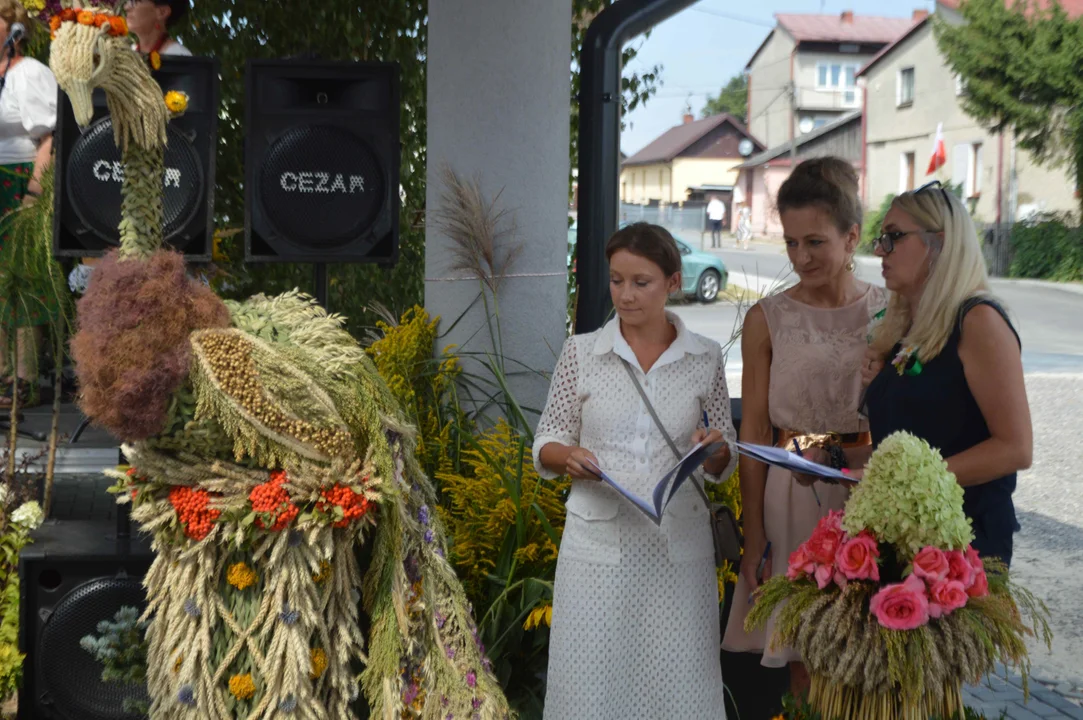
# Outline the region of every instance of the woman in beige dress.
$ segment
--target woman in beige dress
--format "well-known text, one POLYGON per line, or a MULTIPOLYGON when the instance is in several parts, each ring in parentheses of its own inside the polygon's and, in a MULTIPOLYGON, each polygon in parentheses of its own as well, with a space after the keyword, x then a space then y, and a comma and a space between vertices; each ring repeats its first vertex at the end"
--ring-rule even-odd
MULTIPOLYGON (((777 200, 788 256, 800 281, 784 292, 764 298, 746 313, 742 336, 743 377, 740 439, 744 442, 794 448, 795 441, 803 449, 817 442, 845 446, 868 443, 867 424, 858 414, 862 366, 871 319, 886 306, 886 291, 854 278, 853 255, 859 242, 862 214, 856 172, 847 161, 829 157, 802 162, 780 188, 777 200)), ((789 648, 772 648, 773 620, 760 632, 747 632, 743 626, 751 604, 750 596, 763 579, 786 572, 789 555, 809 537, 822 516, 843 506, 848 493, 845 487, 818 482, 808 488, 797 483, 790 472, 740 457, 745 551, 722 646, 726 651, 763 653, 762 665, 777 668, 789 664, 793 693, 807 690, 808 677, 797 653, 789 648)))

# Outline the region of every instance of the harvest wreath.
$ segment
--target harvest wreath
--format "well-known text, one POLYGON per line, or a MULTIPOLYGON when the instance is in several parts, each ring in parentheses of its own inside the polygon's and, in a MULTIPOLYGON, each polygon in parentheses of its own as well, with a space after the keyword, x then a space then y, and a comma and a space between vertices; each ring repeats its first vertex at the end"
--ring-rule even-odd
POLYGON ((48 0, 42 17, 54 30, 49 62, 80 126, 92 122, 94 88, 104 89, 124 167, 119 248, 101 259, 78 306, 78 331, 71 342, 83 412, 122 440, 130 465, 115 470, 117 501, 133 503, 132 517, 154 538, 155 559, 147 575, 146 677, 153 720, 216 720, 283 718, 349 720, 368 710, 371 718, 505 718, 510 710, 480 642, 463 588, 445 557, 446 535, 434 508, 437 494, 416 460, 414 432, 366 353, 336 317, 299 292, 229 303, 186 273, 183 256, 162 248, 164 153, 167 122, 186 107, 182 93, 162 93, 147 64, 116 31, 124 21, 108 8, 48 0))
POLYGON ((790 556, 787 575, 772 578, 757 591, 756 604, 745 622, 749 629, 762 626, 777 611, 773 643, 793 647, 800 653, 812 678, 808 703, 827 720, 866 718, 880 720, 964 717, 961 685, 976 682, 993 671, 997 661, 1020 668, 1025 682, 1030 668, 1025 636, 1037 635, 1048 645, 1051 641, 1047 608, 1027 590, 1012 583, 1003 563, 979 556, 971 545, 973 533, 962 508, 963 492, 938 452, 910 434, 896 432, 879 445, 843 511, 834 511, 822 519, 812 536, 790 556))

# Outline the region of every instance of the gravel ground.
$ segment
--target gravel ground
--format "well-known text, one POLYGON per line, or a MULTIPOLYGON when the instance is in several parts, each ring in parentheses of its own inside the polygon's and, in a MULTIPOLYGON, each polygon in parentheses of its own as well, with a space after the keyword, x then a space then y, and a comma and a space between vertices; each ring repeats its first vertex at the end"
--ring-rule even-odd
POLYGON ((1035 674, 1044 679, 1069 682, 1078 689, 1083 687, 1083 581, 1073 570, 1083 566, 1083 482, 1079 470, 1079 453, 1074 443, 1064 441, 1076 434, 1079 419, 1083 414, 1083 374, 1032 374, 1026 378, 1035 439, 1033 468, 1021 474, 1014 498, 1022 529, 1016 536, 1012 572, 1016 580, 1046 602, 1052 615, 1054 636, 1052 651, 1035 642, 1030 643, 1035 674))

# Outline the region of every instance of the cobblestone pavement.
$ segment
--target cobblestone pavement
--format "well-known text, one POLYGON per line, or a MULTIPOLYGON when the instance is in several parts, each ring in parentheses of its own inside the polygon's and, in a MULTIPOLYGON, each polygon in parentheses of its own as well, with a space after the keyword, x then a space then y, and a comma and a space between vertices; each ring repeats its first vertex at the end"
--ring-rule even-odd
POLYGON ((1083 375, 1072 373, 1047 374, 1029 373, 1026 380, 1035 440, 1033 468, 1021 473, 1014 498, 1022 530, 1016 535, 1012 571, 1014 580, 1032 591, 1049 606, 1054 636, 1052 651, 1032 640, 1029 644, 1033 668, 1030 703, 1024 705, 1020 676, 1002 672, 984 684, 968 690, 967 704, 983 711, 992 720, 1003 713, 1011 720, 1066 717, 1083 719, 1083 617, 1083 594, 1078 573, 1069 570, 1083 562, 1083 481, 1078 470, 1078 454, 1075 443, 1065 442, 1066 434, 1072 434, 1083 412, 1083 375))
POLYGON ((1078 704, 1083 695, 1079 688, 1070 683, 1039 682, 1040 675, 1030 678, 1029 699, 1025 699, 1022 678, 1016 673, 1005 673, 1005 668, 999 667, 997 675, 988 677, 982 684, 964 690, 964 702, 968 707, 981 712, 990 720, 1003 717, 1012 720, 1037 720, 1041 718, 1071 718, 1083 720, 1083 708, 1078 704))

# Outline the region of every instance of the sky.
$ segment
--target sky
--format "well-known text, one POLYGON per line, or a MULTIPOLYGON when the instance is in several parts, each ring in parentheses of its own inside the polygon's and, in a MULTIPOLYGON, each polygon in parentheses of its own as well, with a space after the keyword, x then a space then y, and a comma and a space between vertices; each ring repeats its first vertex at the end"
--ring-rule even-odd
POLYGON ((742 72, 753 54, 774 26, 774 13, 814 13, 837 14, 849 9, 860 15, 911 16, 914 9, 933 10, 935 0, 711 0, 701 0, 653 29, 649 38, 639 37, 630 42, 640 51, 626 71, 643 72, 656 65, 662 65, 662 86, 648 102, 625 117, 626 126, 621 139, 621 150, 632 155, 671 127, 681 123, 684 106, 689 102, 697 119, 709 95, 715 95, 731 76, 742 72))

